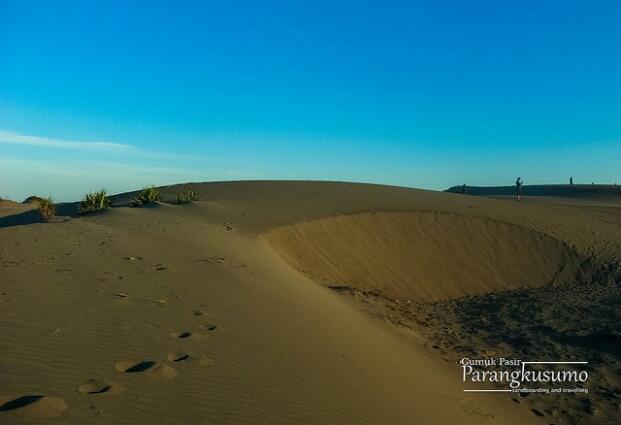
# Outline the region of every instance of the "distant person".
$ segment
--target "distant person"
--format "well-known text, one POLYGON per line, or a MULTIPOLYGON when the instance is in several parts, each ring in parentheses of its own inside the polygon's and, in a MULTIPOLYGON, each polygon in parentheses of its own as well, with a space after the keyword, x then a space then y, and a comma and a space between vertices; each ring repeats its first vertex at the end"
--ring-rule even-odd
POLYGON ((462 187, 462 194, 465 195, 467 194, 467 188, 466 184, 463 184, 462 187))
POLYGON ((572 185, 573 185, 573 177, 570 177, 569 180, 569 184, 572 185))
POLYGON ((516 181, 516 200, 519 201, 520 201, 521 191, 522 193, 523 179, 522 181, 521 177, 518 177, 516 181))

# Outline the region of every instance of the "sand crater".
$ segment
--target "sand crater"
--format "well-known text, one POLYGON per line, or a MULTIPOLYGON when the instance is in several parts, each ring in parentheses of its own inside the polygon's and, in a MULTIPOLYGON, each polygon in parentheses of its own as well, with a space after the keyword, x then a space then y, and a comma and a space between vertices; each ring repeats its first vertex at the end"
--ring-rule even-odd
POLYGON ((572 277, 580 262, 577 254, 561 241, 529 229, 484 218, 432 212, 370 212, 351 215, 341 215, 274 228, 265 235, 272 247, 287 263, 317 282, 329 286, 381 291, 386 295, 403 300, 436 301, 517 288, 536 287, 572 277))

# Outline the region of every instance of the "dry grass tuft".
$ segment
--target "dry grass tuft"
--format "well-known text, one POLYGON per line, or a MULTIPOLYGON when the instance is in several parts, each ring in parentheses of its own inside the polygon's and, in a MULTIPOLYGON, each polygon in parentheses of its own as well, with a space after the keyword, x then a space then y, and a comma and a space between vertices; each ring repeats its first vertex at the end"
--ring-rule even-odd
POLYGON ((39 210, 44 220, 49 221, 52 219, 55 214, 56 209, 56 205, 51 197, 45 198, 38 198, 37 202, 39 203, 39 210))
POLYGON ((159 193, 159 189, 154 186, 148 186, 143 189, 138 195, 131 200, 130 206, 134 207, 138 207, 138 206, 150 204, 161 200, 161 194, 159 193))
POLYGON ((80 203, 80 212, 83 214, 109 208, 111 204, 110 200, 107 196, 107 191, 103 189, 99 191, 87 193, 84 197, 80 203))
POLYGON ((185 204, 194 201, 198 201, 199 199, 199 195, 194 191, 190 189, 184 192, 180 192, 176 195, 177 203, 180 204, 185 204))

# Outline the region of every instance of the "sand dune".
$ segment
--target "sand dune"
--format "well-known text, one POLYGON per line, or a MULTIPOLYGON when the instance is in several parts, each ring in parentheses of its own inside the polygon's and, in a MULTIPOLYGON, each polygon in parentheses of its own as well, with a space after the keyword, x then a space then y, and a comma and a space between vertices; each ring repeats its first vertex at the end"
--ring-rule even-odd
MULTIPOLYGON (((423 328, 394 326, 395 320, 377 320, 387 299, 362 294, 371 287, 422 303, 515 288, 528 291, 554 281, 557 287, 585 275, 597 278, 596 271, 580 267, 586 260, 616 267, 621 253, 616 203, 594 213, 585 207, 538 203, 516 205, 507 201, 384 186, 311 182, 242 182, 182 185, 162 188, 168 200, 183 186, 197 189, 202 201, 187 205, 160 204, 145 208, 114 208, 104 213, 59 222, 12 225, 24 211, 9 212, 0 231, 2 327, 0 331, 1 375, 0 423, 44 423, 117 424, 157 423, 282 424, 512 424, 561 422, 546 407, 516 402, 500 395, 463 393, 455 357, 439 355, 425 338, 434 337, 423 328), (368 303, 362 308, 342 293, 317 284, 333 284, 355 287, 368 303)), ((132 194, 117 195, 115 205, 122 205, 132 194)))

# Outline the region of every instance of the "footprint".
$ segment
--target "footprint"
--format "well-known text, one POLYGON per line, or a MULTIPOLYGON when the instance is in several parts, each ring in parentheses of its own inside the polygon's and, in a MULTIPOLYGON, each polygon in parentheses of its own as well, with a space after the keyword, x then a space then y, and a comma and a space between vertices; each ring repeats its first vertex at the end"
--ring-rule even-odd
POLYGON ((60 417, 63 411, 68 408, 64 400, 59 398, 41 395, 30 395, 16 396, 3 393, 0 397, 0 416, 5 414, 31 418, 37 418, 60 417))
POLYGON ((139 362, 128 360, 122 360, 115 363, 115 368, 121 372, 126 373, 137 373, 144 372, 152 368, 157 364, 153 361, 137 361, 139 362))
POLYGON ((175 338, 183 339, 192 336, 192 333, 187 331, 183 331, 181 332, 177 332, 171 333, 171 336, 175 338))
POLYGON ((119 394, 125 391, 125 388, 115 383, 90 379, 88 382, 83 384, 78 387, 78 392, 85 394, 100 394, 104 393, 113 394, 119 394))
POLYGON ((207 257, 200 258, 193 260, 196 262, 203 262, 211 264, 220 264, 225 263, 227 262, 227 258, 222 256, 209 256, 207 257))
POLYGON ((195 310, 191 311, 192 315, 195 316, 202 316, 203 314, 203 312, 199 310, 195 310))
POLYGON ((540 411, 536 409, 531 409, 531 411, 534 415, 542 417, 545 415, 540 411))
POLYGON ((134 296, 119 292, 120 293, 115 293, 114 292, 113 297, 118 298, 129 300, 131 300, 135 302, 150 302, 154 303, 160 307, 164 307, 167 301, 162 299, 154 299, 147 297, 134 296))
POLYGON ((198 326, 208 331, 213 331, 217 329, 217 325, 213 324, 206 324, 204 325, 202 324, 198 326))
POLYGON ((98 394, 107 392, 113 387, 108 383, 94 380, 90 380, 89 383, 81 384, 78 388, 78 392, 85 394, 98 394))
POLYGON ((161 378, 166 379, 172 379, 178 374, 177 370, 167 365, 151 361, 139 361, 123 360, 117 362, 115 365, 116 369, 124 373, 144 373, 148 376, 155 379, 161 378))
POLYGON ((176 350, 168 354, 168 360, 172 362, 179 362, 185 360, 189 358, 189 354, 182 350, 176 350))
POLYGON ((160 271, 167 270, 167 268, 164 264, 157 262, 153 263, 152 262, 153 269, 157 271, 160 271))

